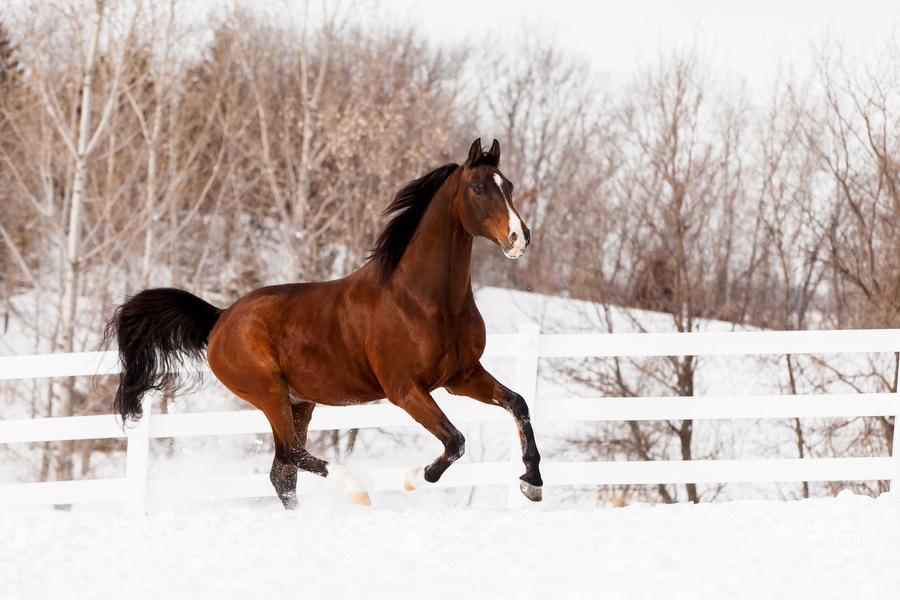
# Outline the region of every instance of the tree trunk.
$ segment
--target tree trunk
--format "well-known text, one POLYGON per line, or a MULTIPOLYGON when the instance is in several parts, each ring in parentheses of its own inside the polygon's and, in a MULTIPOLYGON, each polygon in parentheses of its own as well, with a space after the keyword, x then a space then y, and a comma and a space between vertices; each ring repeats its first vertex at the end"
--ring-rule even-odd
POLYGON ((147 178, 145 190, 145 209, 147 220, 145 235, 140 282, 140 289, 150 286, 150 274, 153 263, 155 247, 155 226, 158 219, 156 202, 157 194, 159 138, 160 134, 162 117, 162 105, 158 98, 154 111, 152 127, 147 140, 148 155, 147 168, 147 178))
MULTIPOLYGON (((678 366, 678 380, 679 394, 684 397, 692 397, 694 393, 694 377, 696 357, 686 355, 678 366)), ((677 432, 681 447, 681 454, 682 460, 692 460, 692 450, 693 420, 683 420, 677 432)), ((689 501, 696 504, 699 500, 696 483, 686 483, 685 487, 689 501)))
MULTIPOLYGON (((103 5, 99 1, 93 19, 91 39, 89 44, 81 89, 80 119, 75 150, 74 178, 69 210, 66 252, 63 280, 63 290, 60 313, 60 336, 59 351, 66 353, 74 352, 77 303, 81 270, 80 246, 81 242, 82 206, 85 198, 91 122, 92 94, 96 53, 100 35, 103 5)), ((74 442, 64 441, 59 444, 57 459, 58 480, 70 480, 73 476, 73 461, 74 442)), ((59 416, 65 417, 74 416, 74 379, 70 377, 59 380, 59 416)))

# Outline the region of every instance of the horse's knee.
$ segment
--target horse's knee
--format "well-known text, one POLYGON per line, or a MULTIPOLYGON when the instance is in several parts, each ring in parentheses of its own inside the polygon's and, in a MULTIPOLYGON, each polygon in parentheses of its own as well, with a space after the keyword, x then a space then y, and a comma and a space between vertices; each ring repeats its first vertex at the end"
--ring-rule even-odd
POLYGON ((457 430, 450 439, 445 448, 447 456, 451 461, 455 461, 464 455, 465 451, 465 439, 462 433, 457 430))
POLYGON ((523 397, 519 394, 510 390, 506 390, 507 393, 504 399, 506 402, 507 409, 517 421, 530 421, 530 415, 528 406, 523 397))

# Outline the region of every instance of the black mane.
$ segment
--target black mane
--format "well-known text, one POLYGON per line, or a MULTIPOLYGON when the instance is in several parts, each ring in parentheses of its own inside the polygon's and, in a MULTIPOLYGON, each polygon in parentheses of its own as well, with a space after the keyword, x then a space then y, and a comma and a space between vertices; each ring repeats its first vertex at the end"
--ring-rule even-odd
POLYGON ((419 178, 408 183, 398 191, 393 200, 383 213, 384 217, 391 214, 391 218, 379 235, 368 258, 376 261, 379 277, 383 283, 389 280, 410 242, 431 200, 441 186, 459 165, 451 163, 436 169, 419 178))

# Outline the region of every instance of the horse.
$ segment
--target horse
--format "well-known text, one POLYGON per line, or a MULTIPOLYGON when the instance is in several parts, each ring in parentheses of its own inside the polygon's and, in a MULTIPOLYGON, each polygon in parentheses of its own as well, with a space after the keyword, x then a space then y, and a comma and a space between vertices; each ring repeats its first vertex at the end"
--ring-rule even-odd
POLYGON ((488 238, 511 260, 522 257, 532 237, 512 202, 513 185, 499 169, 500 147, 498 140, 485 152, 479 138, 472 144, 465 163, 444 165, 403 186, 383 213, 386 222, 362 268, 339 280, 272 285, 251 291, 223 310, 184 290, 159 287, 138 292, 116 308, 106 327, 105 342, 117 341, 121 372, 113 403, 124 424, 142 417, 142 399, 149 390, 174 390, 181 384, 174 373, 186 358, 206 359, 214 376, 235 395, 262 411, 271 425, 276 450, 269 479, 286 510, 296 509, 298 469, 335 481, 349 501, 365 506, 371 503, 364 485, 345 467, 313 456, 306 448, 308 426, 316 405, 344 406, 386 399, 405 411, 443 444, 443 452, 427 466, 410 468, 404 478, 404 489, 412 491, 437 481, 465 451, 465 438, 445 415, 430 393, 439 388, 508 410, 517 425, 525 471, 519 481, 521 493, 535 503, 543 498, 539 456, 525 399, 490 375, 480 362, 486 342, 485 325, 474 300, 471 279, 473 238, 488 238))

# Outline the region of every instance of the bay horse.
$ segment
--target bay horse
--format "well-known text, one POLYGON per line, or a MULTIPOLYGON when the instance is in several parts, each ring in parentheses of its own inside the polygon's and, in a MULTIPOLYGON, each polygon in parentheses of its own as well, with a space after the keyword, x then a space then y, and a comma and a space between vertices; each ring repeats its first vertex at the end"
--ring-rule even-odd
POLYGON ((105 330, 107 344, 115 337, 122 369, 113 404, 125 423, 142 416, 142 397, 150 390, 174 389, 177 383, 173 373, 186 356, 202 360, 204 348, 211 371, 234 394, 264 412, 272 428, 275 453, 270 479, 285 509, 295 509, 298 469, 335 481, 350 501, 367 506, 371 502, 363 484, 344 467, 313 456, 305 449, 309 422, 316 405, 353 405, 385 398, 405 411, 443 444, 443 453, 427 466, 409 469, 403 484, 410 491, 438 481, 447 468, 464 453, 465 438, 444 414, 430 393, 439 388, 508 410, 517 425, 525 471, 520 480, 520 491, 531 501, 542 500, 541 462, 525 400, 491 376, 480 363, 486 340, 485 324, 475 304, 471 282, 471 262, 474 237, 484 237, 498 245, 507 258, 521 258, 532 237, 512 203, 513 184, 499 171, 500 146, 496 139, 486 153, 479 138, 472 144, 465 163, 444 165, 409 183, 398 192, 383 214, 388 218, 365 264, 347 277, 332 281, 275 285, 251 291, 224 311, 184 290, 170 288, 144 289, 117 307, 105 330))

